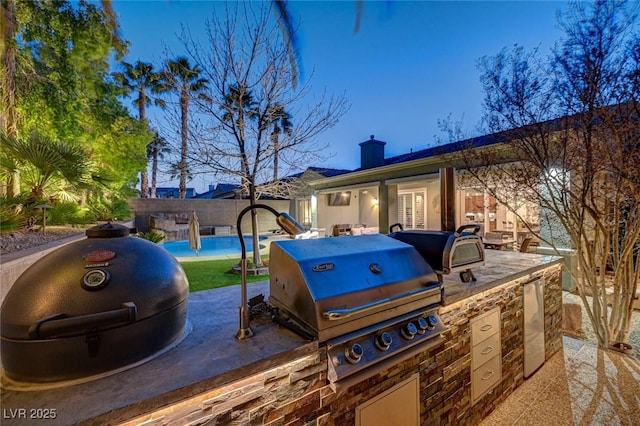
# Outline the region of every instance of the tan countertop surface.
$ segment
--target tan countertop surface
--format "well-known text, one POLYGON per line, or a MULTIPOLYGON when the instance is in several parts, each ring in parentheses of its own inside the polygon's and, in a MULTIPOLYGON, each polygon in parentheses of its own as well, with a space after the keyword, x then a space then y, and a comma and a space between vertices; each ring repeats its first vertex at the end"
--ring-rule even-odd
POLYGON ((462 282, 458 273, 443 276, 444 286, 444 305, 455 303, 482 292, 516 279, 524 277, 535 272, 563 262, 562 257, 556 256, 514 252, 488 249, 485 253, 485 265, 472 269, 477 280, 467 283, 462 282))
MULTIPOLYGON (((2 425, 18 425, 51 424, 68 425, 77 423, 101 425, 117 423, 261 371, 267 370, 295 358, 318 350, 317 342, 309 342, 269 321, 253 321, 251 325, 255 333, 253 338, 240 341, 235 338, 239 325, 240 285, 189 294, 188 317, 192 330, 180 344, 166 353, 137 367, 96 380, 76 385, 47 390, 29 391, 17 391, 2 389, 1 398, 3 411, 25 409, 27 418, 0 419, 2 425), (55 409, 56 419, 35 421, 28 418, 32 409, 55 409)), ((269 281, 248 284, 248 298, 268 293, 269 281)))

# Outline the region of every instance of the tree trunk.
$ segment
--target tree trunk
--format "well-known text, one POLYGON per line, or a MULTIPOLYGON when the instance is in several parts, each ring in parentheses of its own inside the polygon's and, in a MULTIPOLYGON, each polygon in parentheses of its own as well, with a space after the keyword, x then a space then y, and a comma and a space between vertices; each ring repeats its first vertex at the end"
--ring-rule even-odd
POLYGON ((146 169, 141 172, 140 189, 141 187, 141 198, 149 198, 149 178, 148 171, 146 169))
POLYGON ((154 144, 152 158, 151 182, 151 191, 150 198, 156 198, 157 178, 158 162, 159 150, 158 146, 154 144))
POLYGON ((186 189, 187 167, 188 137, 188 124, 187 120, 188 116, 188 95, 185 88, 182 90, 180 103, 181 105, 181 157, 179 165, 180 174, 179 179, 179 198, 183 199, 186 198, 186 189))
MULTIPOLYGON (((253 209, 251 217, 252 221, 253 257, 253 261, 256 267, 262 266, 262 263, 260 255, 259 233, 258 226, 257 216, 258 214, 257 209, 253 209)), ((256 200, 255 187, 253 181, 249 187, 250 204, 255 206, 256 200)))
POLYGON ((274 152, 273 163, 273 178, 274 184, 278 179, 278 167, 279 157, 278 159, 279 153, 279 136, 277 132, 272 133, 273 145, 274 152))
MULTIPOLYGON (((15 24, 14 0, 7 0, 2 2, 2 27, 4 30, 2 34, 4 48, 2 54, 2 69, 1 84, 2 88, 1 99, 3 112, 0 116, 0 128, 8 137, 17 138, 18 134, 17 129, 17 113, 15 101, 16 65, 15 24)), ((3 189, 7 196, 12 197, 20 194, 20 177, 18 171, 14 171, 8 177, 5 185, 3 189)))
MULTIPOLYGON (((143 86, 140 86, 138 93, 139 121, 142 122, 146 119, 146 95, 143 86)), ((149 186, 148 163, 148 156, 147 158, 147 164, 145 164, 145 167, 141 173, 141 198, 149 198, 149 186)))

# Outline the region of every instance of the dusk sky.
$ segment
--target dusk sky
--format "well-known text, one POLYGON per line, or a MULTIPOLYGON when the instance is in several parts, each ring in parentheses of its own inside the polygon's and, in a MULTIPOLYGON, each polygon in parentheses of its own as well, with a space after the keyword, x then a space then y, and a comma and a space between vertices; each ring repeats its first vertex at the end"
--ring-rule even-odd
MULTIPOLYGON (((292 16, 299 26, 303 82, 309 81, 315 91, 326 90, 334 95, 344 94, 351 106, 336 127, 322 134, 319 140, 330 143, 329 158, 323 166, 346 169, 359 168, 360 153, 358 144, 373 135, 386 143, 386 157, 426 148, 434 144, 436 134, 447 139, 438 129, 437 121, 450 115, 454 121, 462 120, 467 136, 477 135, 482 112, 482 91, 476 62, 484 55, 495 55, 503 48, 518 44, 528 50, 538 47, 546 56, 551 46, 563 35, 557 24, 556 11, 567 6, 565 2, 539 1, 449 1, 363 2, 360 32, 354 33, 357 1, 292 1, 289 5, 292 16)), ((119 18, 122 36, 132 43, 126 60, 131 63, 140 60, 160 64, 163 57, 163 46, 168 46, 174 57, 184 53, 177 38, 181 24, 186 24, 192 33, 203 32, 205 19, 225 6, 222 2, 165 0, 147 1, 114 0, 113 7, 119 18)), ((209 181, 197 178, 189 184, 202 193, 209 181)))

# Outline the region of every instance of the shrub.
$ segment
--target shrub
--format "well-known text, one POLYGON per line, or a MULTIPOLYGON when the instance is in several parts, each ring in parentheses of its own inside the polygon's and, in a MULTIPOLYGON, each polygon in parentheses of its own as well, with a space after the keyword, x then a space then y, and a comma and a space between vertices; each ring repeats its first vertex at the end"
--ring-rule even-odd
POLYGON ((78 224, 84 224, 93 222, 92 217, 87 215, 76 203, 70 202, 55 203, 51 208, 47 210, 47 223, 53 225, 78 224))
POLYGON ((25 217, 16 207, 16 205, 5 204, 3 203, 0 207, 0 214, 1 218, 0 223, 0 230, 3 232, 18 229, 21 224, 25 219, 25 217))
POLYGON ((163 240, 164 240, 165 236, 162 234, 154 232, 146 232, 144 233, 139 233, 136 235, 140 238, 141 238, 145 239, 157 244, 163 240))

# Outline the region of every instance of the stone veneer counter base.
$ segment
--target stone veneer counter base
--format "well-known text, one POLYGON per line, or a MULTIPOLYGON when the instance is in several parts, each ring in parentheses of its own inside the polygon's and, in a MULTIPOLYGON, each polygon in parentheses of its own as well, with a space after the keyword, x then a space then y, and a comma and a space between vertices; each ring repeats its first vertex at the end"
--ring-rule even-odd
MULTIPOLYGON (((489 250, 485 266, 473 269, 478 282, 462 284, 457 274, 444 277, 445 290, 444 305, 440 310, 441 318, 449 328, 443 343, 349 388, 344 394, 337 395, 330 390, 326 378, 326 351, 315 342, 308 342, 268 321, 258 321, 252 325, 256 334, 252 339, 239 341, 234 338, 238 325, 239 286, 230 287, 190 294, 189 317, 194 329, 182 343, 167 353, 138 367, 88 383, 51 390, 21 392, 2 389, 2 406, 5 414, 24 408, 28 417, 31 409, 54 409, 56 414, 55 424, 179 424, 209 422, 223 424, 233 421, 239 424, 285 424, 293 421, 302 424, 353 424, 355 407, 380 394, 416 373, 420 375, 421 424, 475 424, 523 382, 522 315, 522 284, 539 275, 546 279, 545 310, 546 359, 558 350, 561 344, 562 302, 560 276, 561 258, 489 250), (470 340, 469 319, 495 307, 501 308, 503 378, 494 390, 475 404, 470 403, 470 340)), ((249 284, 249 297, 268 293, 268 282, 249 284)), ((30 418, 2 418, 2 425, 34 424, 30 418)))

